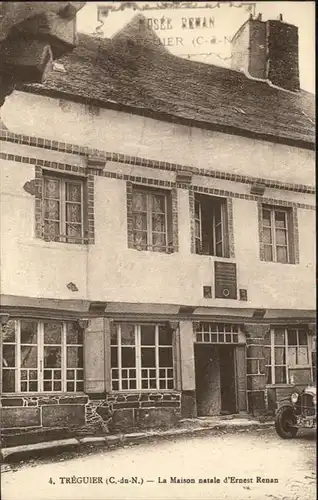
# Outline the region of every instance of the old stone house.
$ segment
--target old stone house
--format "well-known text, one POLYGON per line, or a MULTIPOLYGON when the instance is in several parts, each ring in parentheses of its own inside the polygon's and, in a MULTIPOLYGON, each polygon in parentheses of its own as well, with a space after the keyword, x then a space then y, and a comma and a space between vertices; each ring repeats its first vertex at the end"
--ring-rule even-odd
POLYGON ((3 433, 8 436, 43 431, 122 429, 170 426, 181 417, 273 411, 279 398, 295 384, 304 385, 313 379, 312 357, 315 316, 314 277, 315 246, 314 145, 314 96, 299 88, 297 28, 281 21, 248 20, 233 39, 233 69, 228 69, 182 59, 170 54, 138 16, 110 40, 81 35, 76 49, 56 63, 43 84, 22 85, 5 101, 1 117, 7 128, 1 131, 1 291, 2 353, 1 402, 3 433), (267 57, 256 49, 262 45, 267 57))

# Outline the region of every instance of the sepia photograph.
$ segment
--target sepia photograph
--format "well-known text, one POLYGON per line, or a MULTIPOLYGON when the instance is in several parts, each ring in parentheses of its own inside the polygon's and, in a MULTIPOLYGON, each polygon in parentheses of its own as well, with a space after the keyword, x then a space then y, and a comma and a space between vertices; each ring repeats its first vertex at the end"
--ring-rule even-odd
POLYGON ((0 418, 1 500, 313 500, 316 496, 316 347, 315 2, 311 1, 175 1, 0 2, 0 418))

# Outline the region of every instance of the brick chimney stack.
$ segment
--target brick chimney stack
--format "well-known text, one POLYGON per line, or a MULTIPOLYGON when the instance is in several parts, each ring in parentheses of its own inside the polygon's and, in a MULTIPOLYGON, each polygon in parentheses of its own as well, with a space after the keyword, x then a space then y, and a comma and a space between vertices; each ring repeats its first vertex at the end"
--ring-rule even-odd
POLYGON ((262 17, 260 13, 257 18, 250 17, 241 27, 234 36, 232 40, 232 53, 231 68, 237 70, 256 78, 268 80, 273 84, 284 89, 296 92, 300 90, 299 77, 298 38, 298 27, 284 22, 281 13, 278 20, 274 20, 262 21, 262 17))

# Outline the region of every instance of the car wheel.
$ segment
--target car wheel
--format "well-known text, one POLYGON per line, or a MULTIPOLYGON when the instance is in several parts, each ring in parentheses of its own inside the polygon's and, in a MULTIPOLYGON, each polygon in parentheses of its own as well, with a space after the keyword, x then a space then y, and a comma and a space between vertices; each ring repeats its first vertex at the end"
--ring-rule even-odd
POLYGON ((275 421, 275 428, 277 433, 281 438, 286 439, 290 439, 296 437, 298 430, 295 426, 296 424, 296 418, 293 409, 288 407, 278 410, 275 421))

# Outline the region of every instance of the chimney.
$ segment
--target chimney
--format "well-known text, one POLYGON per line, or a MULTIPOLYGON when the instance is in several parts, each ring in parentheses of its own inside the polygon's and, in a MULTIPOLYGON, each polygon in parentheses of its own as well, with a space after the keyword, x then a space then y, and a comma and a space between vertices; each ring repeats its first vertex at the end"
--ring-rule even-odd
POLYGON ((300 90, 299 79, 298 40, 298 27, 284 22, 281 14, 278 20, 274 20, 262 21, 262 16, 258 15, 256 19, 250 17, 241 27, 234 36, 232 40, 232 49, 231 68, 248 74, 252 77, 261 79, 268 80, 273 84, 284 89, 292 91, 296 91, 300 90))

